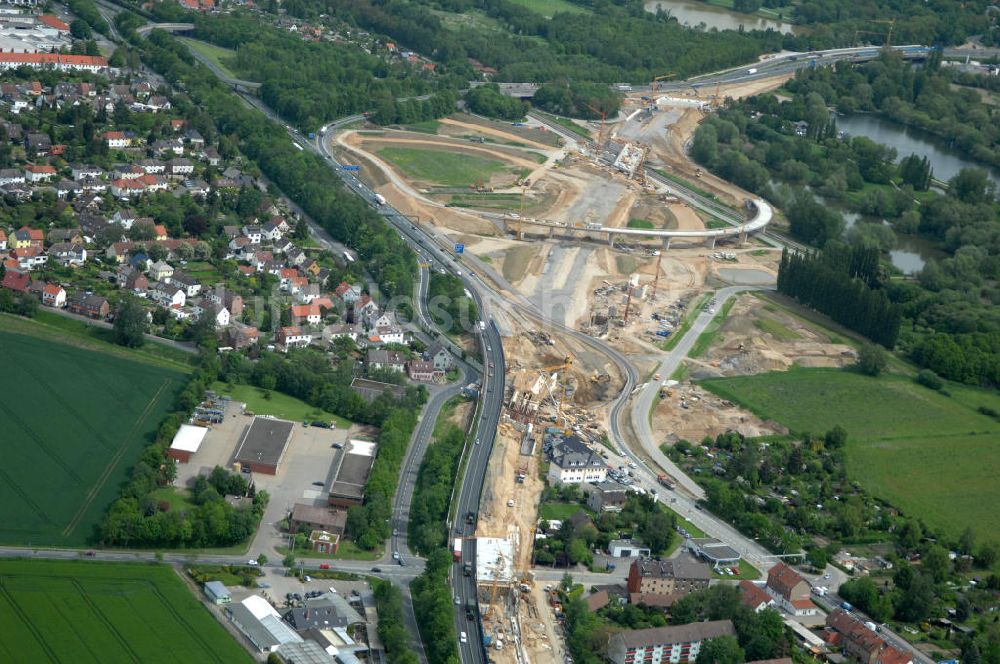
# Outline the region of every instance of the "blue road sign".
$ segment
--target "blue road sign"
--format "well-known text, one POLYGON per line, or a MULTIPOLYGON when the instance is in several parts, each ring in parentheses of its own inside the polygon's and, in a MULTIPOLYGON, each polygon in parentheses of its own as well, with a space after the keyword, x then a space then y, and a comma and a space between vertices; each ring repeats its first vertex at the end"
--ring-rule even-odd
POLYGON ((461 243, 456 243, 455 246, 455 253, 458 254, 463 254, 465 246, 461 243))

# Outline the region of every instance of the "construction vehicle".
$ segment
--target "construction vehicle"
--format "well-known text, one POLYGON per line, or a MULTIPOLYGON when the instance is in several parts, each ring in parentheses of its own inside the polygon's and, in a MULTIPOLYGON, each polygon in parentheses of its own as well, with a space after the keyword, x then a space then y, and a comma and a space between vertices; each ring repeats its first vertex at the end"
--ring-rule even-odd
POLYGON ((675 488, 675 484, 669 480, 666 474, 661 473, 657 476, 659 484, 660 484, 670 490, 672 490, 675 488))
POLYGON ((465 562, 463 566, 463 574, 468 577, 472 576, 472 567, 471 562, 465 562))
POLYGON ((657 92, 658 88, 658 82, 662 80, 670 78, 678 74, 675 72, 671 72, 666 74, 659 76, 654 77, 651 83, 651 88, 653 93, 657 92))
POLYGON ((527 463, 518 468, 516 482, 523 484, 526 479, 528 468, 527 463))

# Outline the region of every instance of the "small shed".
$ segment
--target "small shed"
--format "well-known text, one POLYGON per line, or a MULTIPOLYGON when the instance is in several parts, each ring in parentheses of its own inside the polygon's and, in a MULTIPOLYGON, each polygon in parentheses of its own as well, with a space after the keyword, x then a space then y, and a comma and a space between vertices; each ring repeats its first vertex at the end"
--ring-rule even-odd
POLYGON ((167 452, 168 456, 183 463, 189 462, 191 458, 199 449, 208 430, 207 428, 193 425, 183 424, 179 429, 177 433, 174 437, 170 447, 167 452))
POLYGON ((206 595, 215 605, 227 604, 231 603, 231 594, 227 587, 222 583, 218 581, 210 581, 205 583, 204 590, 206 595))

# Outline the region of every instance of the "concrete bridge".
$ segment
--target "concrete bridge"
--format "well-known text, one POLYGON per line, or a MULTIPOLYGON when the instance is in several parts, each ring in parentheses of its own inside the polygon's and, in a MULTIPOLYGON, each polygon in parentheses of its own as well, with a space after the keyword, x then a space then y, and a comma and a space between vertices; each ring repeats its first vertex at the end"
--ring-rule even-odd
POLYGON ((633 237, 641 239, 657 239, 661 241, 663 250, 669 249, 673 239, 704 240, 709 248, 714 248, 717 240, 734 239, 743 244, 750 235, 763 233, 773 217, 773 208, 763 199, 757 198, 749 202, 753 212, 752 217, 743 223, 723 228, 699 230, 675 230, 610 227, 598 225, 582 226, 570 226, 563 222, 531 218, 502 217, 508 226, 518 226, 517 234, 522 234, 525 225, 549 229, 550 236, 561 230, 569 234, 585 236, 592 235, 602 235, 607 237, 608 243, 613 245, 616 238, 623 237, 633 237))

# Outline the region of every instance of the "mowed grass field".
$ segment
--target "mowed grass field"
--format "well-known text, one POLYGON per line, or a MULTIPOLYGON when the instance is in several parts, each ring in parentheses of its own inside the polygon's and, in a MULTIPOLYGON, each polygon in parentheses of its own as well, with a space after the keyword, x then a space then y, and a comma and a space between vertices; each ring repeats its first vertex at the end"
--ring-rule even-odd
POLYGON ((905 376, 887 375, 875 379, 843 370, 798 368, 790 371, 700 381, 703 386, 720 396, 742 405, 761 417, 777 421, 797 433, 821 434, 839 424, 848 431, 847 460, 849 474, 877 496, 902 509, 908 515, 919 517, 931 526, 956 536, 970 526, 981 540, 1000 541, 1000 513, 994 507, 1000 503, 1000 484, 997 480, 997 470, 1000 466, 1000 422, 976 411, 982 405, 1000 411, 1000 395, 961 386, 948 386, 949 397, 918 385, 905 376))
POLYGON ((377 151, 378 155, 396 165, 408 178, 441 186, 464 187, 487 181, 494 175, 506 171, 508 166, 501 161, 469 154, 448 152, 443 150, 387 147, 377 151))
POLYGON ((7 662, 72 662, 76 664, 116 662, 141 662, 145 664, 187 662, 230 664, 251 663, 253 659, 199 602, 169 566, 36 560, 2 560, 0 564, 0 622, 3 626, 3 636, 0 640, 0 660, 7 662))
POLYGON ((149 443, 185 381, 184 373, 54 341, 0 331, 0 360, 4 368, 4 388, 0 396, 0 437, 3 441, 4 460, 0 467, 0 544, 76 546, 85 544, 138 456, 149 443))
POLYGON ((551 17, 560 12, 573 13, 590 13, 590 10, 579 5, 573 4, 565 0, 513 0, 513 2, 545 16, 551 17))

